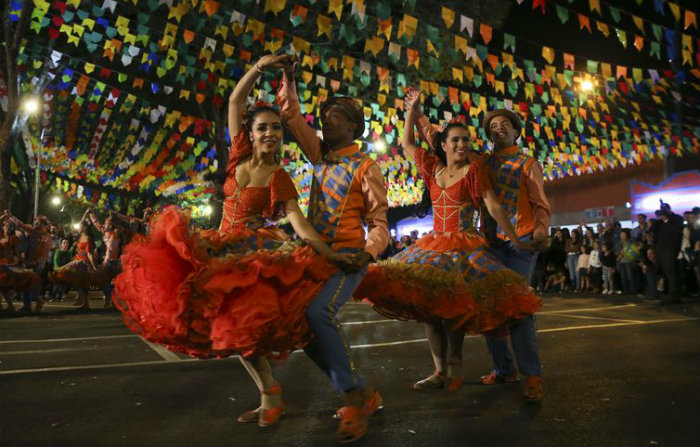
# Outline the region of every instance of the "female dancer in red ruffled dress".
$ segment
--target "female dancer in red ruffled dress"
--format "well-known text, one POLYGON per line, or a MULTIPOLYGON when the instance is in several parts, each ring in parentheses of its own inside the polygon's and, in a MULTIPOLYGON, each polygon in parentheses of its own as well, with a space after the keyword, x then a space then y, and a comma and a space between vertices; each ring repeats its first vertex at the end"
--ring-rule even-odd
POLYGON ((325 258, 341 263, 345 258, 329 249, 303 216, 297 203, 298 194, 290 177, 274 159, 284 137, 279 114, 270 106, 259 106, 250 112, 245 126, 243 120, 245 100, 259 75, 267 68, 282 68, 281 57, 264 56, 239 81, 229 100, 229 130, 232 141, 224 190, 223 218, 219 230, 189 230, 189 215, 173 207, 151 218, 148 239, 134 241, 126 246, 122 257, 123 273, 115 279, 115 304, 120 308, 129 327, 149 340, 196 357, 226 356, 237 353, 261 392, 261 406, 238 417, 238 422, 255 422, 264 427, 277 421, 285 409, 280 387, 273 377, 267 356, 286 354, 305 345, 309 339, 305 311, 308 304, 335 269, 325 258), (311 246, 292 243, 280 228, 265 226, 267 220, 276 220, 286 215, 297 234, 311 246))
MULTIPOLYGON (((415 115, 420 106, 418 91, 410 90, 406 99, 406 115, 403 146, 405 157, 414 159, 429 192, 434 212, 434 230, 391 259, 371 267, 355 294, 355 299, 368 299, 378 312, 392 318, 418 320, 426 323, 429 344, 435 367, 434 374, 413 384, 415 389, 441 388, 447 382, 449 390, 456 391, 464 382, 462 367, 462 347, 465 330, 471 333, 483 333, 495 330, 511 319, 525 317, 540 308, 541 303, 523 277, 508 269, 485 250, 486 241, 474 225, 479 208, 483 203, 505 232, 516 240, 515 232, 495 197, 485 167, 472 156, 467 126, 456 119, 444 125, 434 145, 438 153, 431 152, 416 146, 413 132, 415 115)), ((527 244, 521 244, 518 248, 527 249, 527 244)))
POLYGON ((79 224, 80 232, 78 237, 76 254, 72 261, 53 272, 48 276, 53 283, 68 284, 77 292, 78 298, 74 305, 79 309, 90 309, 88 294, 89 287, 102 287, 111 279, 103 274, 97 267, 95 259, 95 246, 94 239, 89 229, 84 223, 87 217, 90 213, 90 208, 85 212, 79 224))
POLYGON ((22 253, 21 253, 18 239, 15 233, 16 227, 8 211, 5 211, 0 219, 1 226, 0 229, 0 307, 3 297, 7 303, 7 309, 10 313, 15 311, 11 295, 12 291, 19 292, 27 291, 38 285, 40 281, 39 275, 31 269, 23 268, 21 264, 22 253))

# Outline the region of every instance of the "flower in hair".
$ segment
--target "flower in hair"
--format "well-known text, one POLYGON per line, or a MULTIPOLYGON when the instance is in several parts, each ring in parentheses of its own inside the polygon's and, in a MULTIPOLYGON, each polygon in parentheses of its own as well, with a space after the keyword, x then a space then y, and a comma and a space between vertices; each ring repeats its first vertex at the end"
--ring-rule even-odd
POLYGON ((443 121, 439 129, 440 132, 443 132, 451 125, 457 124, 466 126, 466 117, 462 115, 460 115, 447 120, 443 121))

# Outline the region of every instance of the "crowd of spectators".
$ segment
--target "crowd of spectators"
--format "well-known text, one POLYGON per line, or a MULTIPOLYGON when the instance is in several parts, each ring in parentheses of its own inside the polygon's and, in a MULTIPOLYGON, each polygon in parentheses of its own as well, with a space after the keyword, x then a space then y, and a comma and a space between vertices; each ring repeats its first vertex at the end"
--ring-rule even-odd
POLYGON ((651 298, 661 298, 664 303, 679 302, 681 296, 697 294, 700 289, 700 208, 685 212, 683 217, 673 212, 667 204, 663 204, 652 219, 642 213, 636 216, 637 224, 633 229, 623 229, 619 222, 607 220, 593 228, 583 224, 572 230, 557 228, 551 228, 552 244, 548 250, 539 256, 533 277, 533 286, 540 292, 588 292, 608 294, 644 295, 651 298))
MULTIPOLYGON (((674 213, 667 204, 663 204, 652 219, 643 214, 636 215, 637 225, 631 229, 623 229, 620 222, 609 219, 593 227, 582 223, 572 230, 558 227, 551 227, 552 244, 549 249, 539 255, 530 283, 539 293, 556 292, 581 292, 635 295, 661 299, 665 303, 679 302, 681 296, 697 294, 700 290, 700 207, 679 215, 674 213)), ((418 231, 413 231, 409 235, 393 236, 382 258, 388 258, 414 243, 419 237, 418 231)))

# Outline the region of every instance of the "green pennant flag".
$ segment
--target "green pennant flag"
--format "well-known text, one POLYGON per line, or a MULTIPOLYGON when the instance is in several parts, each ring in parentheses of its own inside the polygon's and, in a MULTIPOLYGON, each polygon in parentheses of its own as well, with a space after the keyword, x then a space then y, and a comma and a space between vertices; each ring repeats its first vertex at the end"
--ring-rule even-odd
POLYGON ((426 25, 426 34, 427 38, 431 40, 434 44, 439 47, 441 42, 439 29, 437 27, 427 24, 426 25))
POLYGON ((378 18, 383 21, 387 19, 387 18, 391 16, 391 5, 383 0, 380 0, 375 6, 375 11, 378 18))
POLYGON ((569 86, 573 85, 573 80, 574 72, 571 70, 565 70, 564 72, 564 76, 569 86))
POLYGON ((429 57, 428 55, 427 68, 428 70, 435 73, 439 72, 441 68, 439 60, 434 57, 431 54, 429 57))
POLYGON ((662 37, 662 28, 660 25, 653 23, 652 22, 652 27, 653 33, 657 41, 660 41, 662 37))
POLYGON ((477 54, 482 61, 486 61, 488 54, 488 47, 478 44, 476 46, 476 50, 477 54))
MULTIPOLYGON (((474 86, 478 88, 481 87, 483 81, 483 77, 480 75, 475 74, 473 77, 472 81, 474 86)), ((477 102, 474 98, 474 94, 472 92, 472 98, 474 101, 474 103, 478 103, 477 102)))
POLYGON ((411 10, 412 12, 415 8, 416 2, 416 0, 403 0, 404 9, 405 8, 407 8, 411 10))
POLYGON ((507 33, 503 33, 504 45, 504 50, 506 50, 510 47, 512 52, 515 52, 515 42, 516 44, 515 36, 512 35, 507 33))
POLYGON ((597 61, 589 60, 587 62, 587 71, 592 74, 596 74, 598 71, 598 63, 597 61))
POLYGON ((609 10, 611 15, 617 24, 618 23, 619 23, 621 19, 620 11, 619 9, 612 6, 609 6, 609 10))
POLYGON ((355 14, 353 18, 357 28, 359 32, 363 30, 368 26, 369 22, 369 18, 370 16, 366 14, 364 16, 364 20, 361 18, 359 14, 355 14))
POLYGON ((349 46, 354 45, 357 39, 351 28, 347 26, 342 22, 339 31, 339 40, 345 40, 349 46))
POLYGON ((558 5, 556 5, 556 12, 558 17, 562 24, 564 24, 568 21, 569 17, 569 14, 567 9, 558 5))
POLYGON ((540 96, 541 100, 544 104, 547 104, 549 101, 549 95, 547 91, 543 91, 542 95, 540 96))
POLYGON ((509 80, 508 83, 508 91, 511 97, 516 97, 519 89, 519 85, 517 81, 513 80, 509 80))
POLYGON ((650 44, 650 56, 655 56, 659 61, 661 56, 660 51, 660 44, 659 42, 651 41, 650 44))

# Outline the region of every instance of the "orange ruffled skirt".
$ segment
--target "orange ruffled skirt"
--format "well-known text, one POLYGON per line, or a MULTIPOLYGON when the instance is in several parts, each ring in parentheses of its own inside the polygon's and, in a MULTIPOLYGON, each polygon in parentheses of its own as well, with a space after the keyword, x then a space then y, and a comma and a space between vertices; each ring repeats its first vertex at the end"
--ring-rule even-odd
POLYGON ((291 351, 303 347, 310 339, 305 308, 336 269, 309 247, 286 241, 285 233, 275 227, 224 234, 211 230, 189 230, 189 215, 172 206, 152 220, 149 235, 127 245, 122 256, 122 272, 115 280, 115 302, 129 328, 150 341, 164 345, 173 351, 201 358, 222 357, 234 354, 283 357, 291 351))
POLYGON ((437 318, 451 320, 456 327, 461 327, 473 334, 486 333, 506 327, 509 322, 535 313, 543 304, 528 285, 526 279, 506 267, 493 255, 486 250, 485 241, 481 236, 465 232, 453 233, 431 232, 389 260, 380 262, 370 268, 354 295, 356 300, 367 299, 378 312, 390 318, 428 322, 437 318))
POLYGON ((0 289, 9 289, 17 291, 24 291, 29 290, 38 285, 41 281, 39 275, 32 270, 20 267, 15 265, 4 263, 5 259, 0 259, 0 289))

